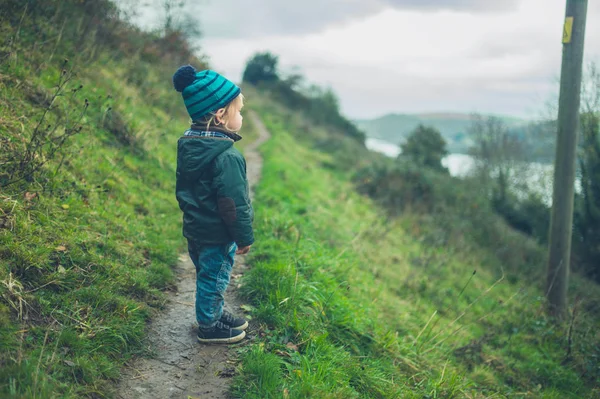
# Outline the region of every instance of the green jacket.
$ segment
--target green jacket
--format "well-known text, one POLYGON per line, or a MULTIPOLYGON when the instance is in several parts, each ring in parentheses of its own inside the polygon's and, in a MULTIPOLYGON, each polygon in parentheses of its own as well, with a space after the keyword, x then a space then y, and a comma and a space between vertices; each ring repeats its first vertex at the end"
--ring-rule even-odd
POLYGON ((184 136, 178 139, 176 195, 180 208, 183 212, 183 236, 199 244, 224 244, 235 241, 240 248, 253 244, 254 240, 252 224, 254 215, 249 196, 249 189, 246 174, 246 162, 241 153, 233 147, 233 139, 218 137, 184 136))

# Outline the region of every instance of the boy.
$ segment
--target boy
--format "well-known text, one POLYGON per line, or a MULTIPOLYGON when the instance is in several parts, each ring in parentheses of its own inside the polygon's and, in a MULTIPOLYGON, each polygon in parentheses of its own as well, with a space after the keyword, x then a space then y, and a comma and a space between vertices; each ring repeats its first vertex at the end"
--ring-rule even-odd
POLYGON ((206 70, 197 72, 191 65, 179 67, 173 77, 173 83, 176 90, 181 93, 188 112, 193 122, 191 126, 178 141, 176 195, 180 208, 183 212, 183 233, 188 241, 189 254, 196 268, 197 283, 196 298, 196 317, 199 325, 198 340, 204 343, 231 343, 241 341, 245 336, 244 329, 248 327, 248 322, 223 310, 224 294, 229 282, 235 254, 247 254, 254 241, 252 225, 253 211, 250 203, 245 160, 239 151, 233 147, 234 142, 242 138, 236 133, 241 129, 243 119, 240 112, 243 105, 243 97, 239 87, 214 71, 206 70))

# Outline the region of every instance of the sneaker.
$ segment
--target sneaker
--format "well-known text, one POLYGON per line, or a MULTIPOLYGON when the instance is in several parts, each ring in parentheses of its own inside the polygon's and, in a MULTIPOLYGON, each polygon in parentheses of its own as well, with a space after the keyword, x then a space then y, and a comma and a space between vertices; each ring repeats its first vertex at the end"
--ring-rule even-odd
POLYGON ((200 328, 197 337, 198 341, 202 343, 233 343, 241 341, 246 335, 244 331, 230 327, 229 325, 225 324, 218 320, 214 327, 208 328, 200 328))
POLYGON ((244 330, 249 326, 248 322, 242 317, 237 317, 231 313, 225 310, 224 309, 222 315, 219 321, 230 326, 235 329, 244 330))

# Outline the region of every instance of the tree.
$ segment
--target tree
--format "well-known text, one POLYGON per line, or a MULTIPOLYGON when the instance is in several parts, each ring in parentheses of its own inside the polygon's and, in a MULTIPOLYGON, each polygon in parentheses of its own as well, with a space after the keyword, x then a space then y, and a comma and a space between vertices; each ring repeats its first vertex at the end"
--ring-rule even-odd
POLYGON ((405 143, 401 144, 402 153, 398 158, 408 158, 417 165, 429 168, 434 170, 447 172, 447 169, 442 166, 441 161, 448 153, 446 146, 446 142, 438 130, 432 127, 428 127, 421 124, 409 135, 405 143))
POLYGON ((243 81, 256 85, 262 82, 271 82, 271 83, 279 81, 278 64, 278 57, 268 52, 257 53, 248 60, 243 76, 243 81))
POLYGON ((511 131, 500 118, 492 116, 486 117, 474 115, 469 133, 473 145, 470 149, 470 153, 476 158, 476 172, 480 182, 479 186, 490 202, 495 212, 501 216, 512 227, 528 235, 538 234, 544 229, 543 237, 538 237, 541 241, 545 240, 549 211, 537 192, 530 190, 531 178, 531 169, 527 159, 532 153, 527 151, 526 135, 517 131, 511 131))
POLYGON ((586 274, 600 283, 600 72, 595 64, 591 64, 588 68, 582 87, 582 113, 580 121, 581 140, 579 144, 578 163, 580 173, 581 193, 576 196, 575 211, 575 249, 586 274))
POLYGON ((581 117, 582 148, 580 149, 579 162, 581 174, 581 195, 577 197, 576 227, 580 240, 580 252, 586 273, 600 283, 600 126, 600 117, 594 113, 585 113, 581 117))
POLYGON ((162 10, 162 14, 161 28, 163 36, 167 37, 174 34, 180 34, 189 40, 199 39, 201 36, 201 30, 199 24, 199 20, 193 16, 195 14, 190 10, 191 2, 188 0, 154 0, 158 2, 157 7, 162 10))
POLYGON ((340 107, 338 98, 331 88, 324 88, 314 85, 309 88, 309 99, 311 100, 309 113, 319 122, 322 123, 331 123, 335 124, 337 119, 339 118, 340 107))
POLYGON ((492 194, 496 201, 506 202, 511 182, 518 171, 519 166, 523 165, 525 158, 523 141, 518 137, 511 134, 505 123, 500 118, 492 116, 484 117, 474 113, 469 131, 469 135, 473 145, 470 149, 470 153, 477 161, 480 176, 484 182, 492 182, 492 194))

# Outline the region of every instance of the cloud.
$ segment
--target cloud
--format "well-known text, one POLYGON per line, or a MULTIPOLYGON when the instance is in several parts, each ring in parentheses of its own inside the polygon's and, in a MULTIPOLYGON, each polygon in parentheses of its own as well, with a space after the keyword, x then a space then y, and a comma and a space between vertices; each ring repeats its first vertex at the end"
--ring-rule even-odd
POLYGON ((274 0, 220 0, 215 2, 199 3, 194 8, 197 12, 204 35, 209 38, 246 38, 250 37, 284 35, 289 36, 316 32, 332 25, 342 24, 361 17, 375 13, 382 9, 381 1, 349 0, 331 0, 327 1, 317 0, 288 1, 274 0), (223 18, 225 12, 227 17, 223 18))
POLYGON ((371 16, 386 9, 440 11, 449 10, 474 13, 504 11, 516 8, 519 0, 326 0, 307 0, 297 1, 267 0, 212 0, 196 3, 191 8, 193 14, 197 15, 205 38, 242 38, 284 35, 288 36, 318 32, 330 27, 342 25, 371 16))
MULTIPOLYGON (((245 60, 254 52, 268 50, 280 56, 280 64, 284 70, 298 65, 309 82, 332 87, 339 94, 344 112, 352 117, 370 117, 388 112, 473 111, 505 113, 523 116, 535 116, 536 111, 557 88, 556 79, 560 72, 561 42, 561 28, 564 15, 564 4, 547 5, 546 0, 522 0, 515 10, 500 12, 463 13, 450 10, 422 10, 389 8, 364 18, 309 34, 300 35, 229 39, 208 37, 203 43, 216 68, 235 79, 240 79, 245 60)), ((590 7, 585 55, 589 59, 597 58, 600 47, 600 29, 597 10, 590 7)))
POLYGON ((519 0, 383 0, 387 3, 397 9, 441 10, 455 10, 473 12, 504 11, 513 10, 518 6, 519 0))
MULTIPOLYGON (((209 55, 212 67, 235 80, 240 80, 246 60, 257 51, 269 51, 280 56, 280 65, 285 72, 296 65, 309 82, 332 87, 340 98, 343 111, 352 118, 373 117, 387 112, 478 111, 535 117, 538 110, 558 88, 556 81, 560 73, 562 23, 564 18, 564 2, 541 0, 314 0, 295 2, 276 0, 205 0, 190 10, 191 14, 203 21, 204 38, 200 42, 203 53, 209 55)), ((585 55, 587 60, 600 60, 600 3, 592 1, 589 5, 585 55)))

